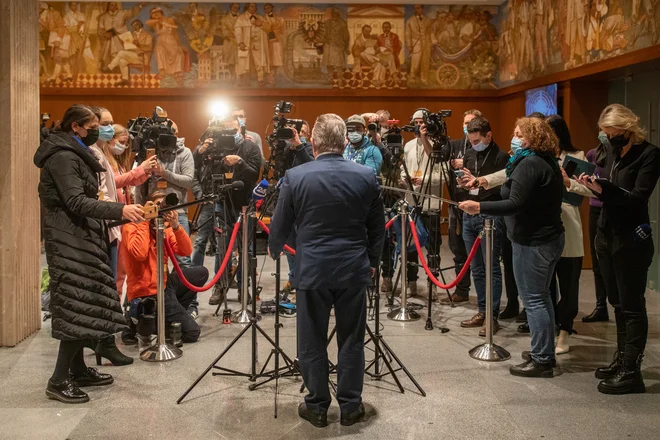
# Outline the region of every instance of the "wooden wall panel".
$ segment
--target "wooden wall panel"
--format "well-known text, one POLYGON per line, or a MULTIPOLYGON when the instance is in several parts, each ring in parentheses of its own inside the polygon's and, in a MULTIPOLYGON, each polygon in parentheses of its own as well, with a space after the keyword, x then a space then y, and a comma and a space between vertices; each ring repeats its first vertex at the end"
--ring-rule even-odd
POLYGON ((39 205, 37 193, 38 170, 33 164, 32 156, 39 142, 38 131, 38 113, 39 97, 35 92, 38 88, 38 70, 37 35, 34 31, 38 25, 38 3, 21 0, 3 0, 0 4, 0 93, 0 123, 4 129, 4 139, 0 146, 3 159, 0 163, 0 271, 0 346, 13 346, 39 329, 41 325, 39 283, 39 205))

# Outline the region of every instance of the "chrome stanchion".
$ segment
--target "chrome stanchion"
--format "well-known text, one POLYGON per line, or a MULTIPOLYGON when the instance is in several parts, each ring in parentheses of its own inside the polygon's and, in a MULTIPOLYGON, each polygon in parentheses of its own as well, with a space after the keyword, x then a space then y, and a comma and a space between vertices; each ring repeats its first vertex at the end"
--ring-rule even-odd
MULTIPOLYGON (((234 312, 231 319, 233 323, 246 324, 250 322, 252 314, 248 307, 249 287, 250 267, 249 244, 249 225, 247 207, 242 207, 242 236, 241 255, 242 273, 241 280, 242 284, 241 289, 242 294, 241 301, 241 309, 236 312, 234 312)), ((259 315, 256 319, 260 319, 259 315)))
POLYGON ((164 256, 164 222, 162 216, 155 219, 156 224, 157 262, 157 314, 158 318, 157 325, 158 336, 157 337, 157 343, 141 352, 140 357, 143 361, 152 362, 161 362, 168 361, 180 358, 183 354, 182 350, 172 344, 165 343, 165 303, 164 290, 165 286, 164 277, 164 269, 165 265, 164 256))
POLYGON ((503 348, 493 343, 493 309, 492 286, 492 260, 493 238, 493 218, 485 218, 483 231, 486 247, 486 255, 485 259, 486 271, 486 314, 485 318, 486 334, 486 343, 477 346, 469 351, 469 355, 474 359, 485 361, 502 361, 510 359, 510 353, 503 348))
POLYGON ((401 228, 401 267, 400 271, 402 284, 401 293, 401 300, 400 307, 394 309, 387 315, 389 319, 396 321, 415 321, 421 319, 421 317, 416 311, 409 309, 407 305, 407 239, 408 217, 407 206, 402 205, 400 210, 401 228))

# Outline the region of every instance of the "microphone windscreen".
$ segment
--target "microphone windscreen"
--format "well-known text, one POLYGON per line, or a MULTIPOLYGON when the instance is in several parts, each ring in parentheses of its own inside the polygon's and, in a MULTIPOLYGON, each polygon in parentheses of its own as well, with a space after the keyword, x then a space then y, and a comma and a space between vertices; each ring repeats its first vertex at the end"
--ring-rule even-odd
POLYGON ((256 201, 258 201, 264 199, 267 193, 267 192, 269 185, 267 180, 263 179, 254 189, 252 195, 252 199, 256 201))
POLYGON ((175 206, 179 204, 179 200, 177 195, 174 193, 169 193, 165 198, 165 202, 166 206, 171 207, 175 206))
POLYGON ((244 187, 244 182, 239 180, 240 181, 234 181, 232 184, 232 189, 237 190, 243 189, 244 187))

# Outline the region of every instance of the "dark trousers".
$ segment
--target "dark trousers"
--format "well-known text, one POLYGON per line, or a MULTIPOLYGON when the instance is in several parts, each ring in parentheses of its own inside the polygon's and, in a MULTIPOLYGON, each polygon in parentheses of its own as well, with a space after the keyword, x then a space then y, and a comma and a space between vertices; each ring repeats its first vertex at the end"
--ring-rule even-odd
POLYGON ((560 299, 556 304, 556 321, 560 329, 572 333, 573 329, 573 322, 578 313, 579 287, 579 281, 582 269, 582 257, 561 257, 555 268, 555 275, 553 278, 551 286, 551 292, 557 292, 557 287, 560 295, 560 299))
POLYGON ((601 309, 607 309, 607 294, 604 280, 602 275, 598 258, 595 246, 595 239, 598 227, 598 220, 600 216, 601 207, 590 206, 589 217, 589 229, 590 247, 592 259, 592 267, 594 276, 596 299, 596 308, 601 309))
POLYGON ((394 253, 396 245, 393 241, 392 236, 390 232, 386 232, 381 258, 381 273, 383 278, 393 278, 394 274, 394 253))
MULTIPOLYGON (((174 271, 168 275, 166 287, 164 292, 165 298, 165 320, 167 325, 173 322, 181 322, 182 342, 196 342, 200 335, 200 327, 187 310, 190 305, 195 299, 197 294, 184 286, 177 273, 174 271)), ((186 279, 193 285, 199 287, 203 286, 208 279, 209 273, 205 267, 195 267, 182 267, 182 271, 186 279)))
POLYGON ((513 251, 511 242, 507 235, 506 226, 505 222, 501 221, 502 233, 501 253, 504 272, 504 280, 507 298, 507 307, 513 307, 515 303, 516 310, 518 307, 518 290, 514 273, 513 264, 513 251))
MULTIPOLYGON (((458 212, 458 208, 452 205, 448 207, 449 217, 449 228, 448 232, 449 248, 454 256, 453 260, 455 265, 455 274, 459 274, 467 260, 468 255, 462 233, 462 213, 458 212)), ((456 287, 455 294, 464 297, 468 297, 470 290, 470 270, 468 270, 464 278, 456 287)))
POLYGON ((334 304, 338 350, 337 376, 337 399, 343 414, 357 411, 361 402, 365 364, 364 342, 366 323, 366 286, 339 289, 297 290, 297 323, 299 364, 304 383, 309 392, 305 399, 308 409, 320 413, 326 413, 332 401, 328 385, 329 368, 327 350, 327 342, 330 311, 334 304))
POLYGON ((606 232, 599 229, 596 240, 596 249, 602 274, 605 284, 609 302, 614 307, 617 330, 617 343, 619 351, 625 351, 627 356, 635 356, 644 352, 648 333, 648 319, 646 310, 645 297, 648 270, 652 262, 654 251, 654 246, 651 238, 640 243, 634 242, 625 244, 616 250, 613 245, 611 236, 607 236, 606 232))

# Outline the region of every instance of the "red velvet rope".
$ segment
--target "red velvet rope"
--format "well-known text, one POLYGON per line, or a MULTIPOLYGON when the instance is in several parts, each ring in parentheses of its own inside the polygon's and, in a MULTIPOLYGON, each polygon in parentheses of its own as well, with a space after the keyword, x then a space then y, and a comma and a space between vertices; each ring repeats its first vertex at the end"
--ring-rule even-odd
MULTIPOLYGON (((258 221, 258 225, 262 230, 268 234, 270 234, 270 231, 268 227, 263 221, 259 220, 258 221)), ((296 255, 296 253, 294 249, 289 246, 285 244, 284 246, 284 250, 294 256, 296 255)))
POLYGON ((181 269, 173 251, 168 241, 164 240, 165 249, 173 264, 174 268, 185 287, 195 292, 201 293, 210 289, 217 283, 224 272, 227 265, 231 257, 232 252, 237 236, 239 229, 240 231, 241 222, 237 221, 234 227, 227 251, 225 255, 220 268, 211 281, 206 286, 199 287, 192 285, 185 277, 181 269))
POLYGON ((469 269, 470 265, 478 250, 481 242, 481 236, 477 237, 473 246, 462 269, 453 281, 446 285, 443 284, 435 278, 428 266, 422 251, 416 229, 414 221, 410 220, 410 225, 412 236, 416 246, 420 261, 429 279, 437 286, 442 289, 450 289, 455 287, 464 277, 469 269))

